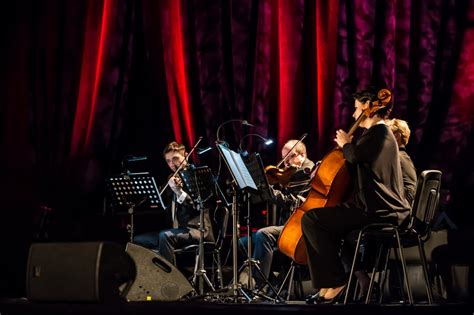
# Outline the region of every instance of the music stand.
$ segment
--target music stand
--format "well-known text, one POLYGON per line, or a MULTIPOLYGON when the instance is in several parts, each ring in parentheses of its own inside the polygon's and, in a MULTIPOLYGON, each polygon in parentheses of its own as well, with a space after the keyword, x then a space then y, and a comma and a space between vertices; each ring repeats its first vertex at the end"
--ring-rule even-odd
MULTIPOLYGON (((252 277, 253 273, 252 268, 255 267, 260 276, 273 292, 276 294, 277 298, 281 299, 276 289, 268 280, 259 267, 259 261, 252 258, 252 236, 250 219, 251 217, 251 211, 250 202, 256 203, 261 202, 268 202, 274 199, 274 193, 270 187, 267 179, 262 161, 258 153, 253 153, 252 155, 248 156, 244 160, 244 162, 257 187, 258 187, 258 191, 254 191, 248 190, 246 195, 247 199, 247 208, 246 225, 248 234, 247 241, 247 258, 244 262, 239 270, 239 273, 247 267, 248 267, 249 276, 248 279, 248 288, 253 290, 252 277)), ((263 297, 268 298, 268 297, 262 295, 263 297)))
POLYGON ((206 166, 197 167, 191 166, 186 169, 181 170, 178 173, 183 183, 183 189, 191 198, 195 204, 200 214, 199 229, 200 234, 198 251, 193 278, 192 280, 193 284, 198 284, 198 290, 199 294, 203 294, 204 290, 204 280, 213 292, 216 290, 207 276, 204 264, 204 234, 205 230, 204 223, 204 204, 213 194, 213 189, 215 182, 210 168, 206 166), (196 281, 198 277, 200 281, 196 281))
POLYGON ((258 153, 254 153, 243 159, 245 164, 257 187, 258 192, 252 192, 252 196, 251 201, 254 203, 267 202, 273 200, 275 196, 274 195, 273 191, 270 187, 267 177, 265 173, 264 166, 260 156, 258 153))
MULTIPOLYGON (((130 214, 130 224, 129 228, 130 240, 133 244, 134 230, 134 216, 136 208, 140 206, 149 210, 159 208, 160 204, 163 209, 165 209, 165 207, 155 181, 153 177, 147 172, 140 173, 126 173, 110 177, 106 179, 106 184, 109 197, 110 195, 113 212, 119 214, 130 214)), ((145 211, 140 212, 145 213, 145 211)))
MULTIPOLYGON (((218 150, 226 164, 239 190, 247 190, 252 189, 256 191, 257 187, 242 158, 237 152, 233 151, 222 144, 217 143, 218 150)), ((238 276, 237 271, 238 271, 237 264, 237 233, 238 235, 237 226, 237 190, 234 184, 233 203, 232 202, 233 233, 233 237, 232 241, 233 245, 233 279, 232 288, 234 297, 237 298, 240 292, 249 303, 252 299, 240 286, 237 280, 238 276)))
POLYGON ((214 178, 210 168, 206 166, 194 167, 191 166, 186 169, 179 171, 179 175, 182 180, 183 184, 183 188, 186 193, 190 196, 193 201, 200 199, 204 202, 212 196, 213 192, 214 178))

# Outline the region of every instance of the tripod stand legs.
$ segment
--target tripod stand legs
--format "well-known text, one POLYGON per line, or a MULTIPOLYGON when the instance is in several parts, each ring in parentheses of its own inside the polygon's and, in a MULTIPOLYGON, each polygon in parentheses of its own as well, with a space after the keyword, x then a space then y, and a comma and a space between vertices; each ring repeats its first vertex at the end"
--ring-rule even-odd
POLYGON ((198 285, 198 290, 199 294, 203 294, 204 292, 204 281, 212 291, 216 291, 212 283, 208 277, 205 269, 198 269, 200 270, 195 270, 193 277, 192 282, 194 286, 198 285))
POLYGON ((257 260, 253 259, 248 259, 243 262, 242 266, 240 267, 239 272, 240 273, 247 268, 249 272, 248 279, 248 287, 254 294, 272 301, 283 301, 278 290, 272 285, 261 269, 257 260), (262 287, 268 286, 273 293, 275 294, 276 298, 274 299, 266 295, 254 290, 253 284, 251 283, 253 278, 253 273, 252 269, 254 269, 258 272, 260 279, 264 279, 264 284, 262 287))
POLYGON ((215 289, 208 277, 205 269, 204 260, 204 210, 202 209, 202 205, 198 205, 198 209, 200 212, 200 226, 199 228, 200 234, 198 252, 197 251, 195 266, 193 279, 192 281, 194 285, 198 284, 198 291, 201 296, 204 292, 204 280, 209 287, 210 287, 213 292, 215 289), (198 282, 195 281, 198 279, 198 282))

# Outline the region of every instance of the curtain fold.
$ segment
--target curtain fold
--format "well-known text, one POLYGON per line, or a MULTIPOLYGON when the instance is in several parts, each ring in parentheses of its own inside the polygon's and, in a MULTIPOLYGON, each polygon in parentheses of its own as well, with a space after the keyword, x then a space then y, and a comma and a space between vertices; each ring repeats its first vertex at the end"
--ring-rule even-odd
MULTIPOLYGON (((1 30, 6 44, 2 54, 2 94, 4 99, 0 106, 2 163, 9 165, 9 180, 19 169, 32 184, 31 192, 46 200, 61 198, 64 205, 77 194, 95 193, 100 200, 103 176, 121 171, 120 161, 127 155, 148 155, 150 169, 160 179, 165 178, 167 171, 160 152, 169 141, 177 140, 189 146, 201 135, 209 145, 214 143, 218 126, 228 119, 246 119, 256 126, 248 128, 237 123, 224 126, 223 136, 233 150, 237 148, 244 134, 255 133, 278 140, 274 147, 264 148, 256 138, 245 142, 244 149, 261 152, 267 164, 279 160, 281 145, 290 138, 298 138, 305 132, 309 158, 317 161, 334 146, 334 131, 340 128, 347 129, 353 121, 353 91, 370 85, 391 88, 394 93, 394 116, 408 121, 413 133, 408 148, 419 170, 432 167, 443 169, 446 187, 452 189, 470 181, 461 168, 471 168, 461 157, 445 158, 445 150, 458 153, 471 151, 472 117, 472 41, 473 1, 436 0, 430 1, 393 0, 387 1, 366 0, 314 1, 297 0, 149 1, 35 1, 21 0, 2 10, 1 30), (38 179, 47 183, 46 188, 39 188, 38 179), (64 191, 74 191, 71 198, 64 191)), ((217 151, 203 158, 212 167, 216 167, 217 151)))

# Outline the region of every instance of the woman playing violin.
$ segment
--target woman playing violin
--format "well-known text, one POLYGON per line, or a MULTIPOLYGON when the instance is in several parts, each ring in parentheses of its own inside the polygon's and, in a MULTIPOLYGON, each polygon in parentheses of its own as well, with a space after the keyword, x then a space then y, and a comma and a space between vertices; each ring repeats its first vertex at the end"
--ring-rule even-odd
MULTIPOLYGON (((253 258, 260 262, 260 268, 266 279, 262 278, 259 273, 255 272, 254 277, 258 288, 262 288, 269 276, 273 257, 273 252, 285 223, 291 213, 292 209, 296 208, 309 190, 308 184, 311 180, 311 175, 315 164, 311 160, 307 158, 305 144, 298 140, 289 140, 284 145, 281 152, 283 159, 282 163, 286 166, 282 171, 286 171, 292 168, 292 173, 284 183, 274 181, 272 189, 275 196, 274 202, 279 206, 280 210, 279 226, 270 226, 259 229, 253 238, 254 243, 253 250, 253 258)), ((241 238, 240 243, 242 250, 247 243, 247 238, 241 238)))
MULTIPOLYGON (((396 139, 384 121, 390 110, 390 105, 381 103, 384 94, 377 94, 369 90, 365 90, 354 94, 354 104, 355 108, 353 116, 365 131, 358 141, 354 143, 352 137, 342 130, 336 132, 335 142, 342 150, 347 163, 354 169, 353 176, 354 193, 350 202, 345 202, 337 206, 312 209, 305 214, 302 219, 302 228, 308 256, 310 272, 314 288, 320 289, 319 294, 307 299, 307 303, 334 303, 342 296, 347 282, 345 270, 339 254, 341 242, 351 231, 359 229, 368 223, 379 222, 390 222, 398 225, 407 217, 410 206, 404 197, 402 175, 396 139)), ((348 250, 340 255, 352 255, 354 250, 348 250)))

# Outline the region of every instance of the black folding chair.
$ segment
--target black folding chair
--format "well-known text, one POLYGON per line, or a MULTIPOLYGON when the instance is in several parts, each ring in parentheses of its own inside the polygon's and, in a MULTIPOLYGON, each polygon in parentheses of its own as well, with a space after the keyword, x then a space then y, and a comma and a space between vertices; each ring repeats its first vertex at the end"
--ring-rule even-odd
POLYGON ((402 276, 397 268, 399 274, 401 295, 405 303, 405 294, 408 298, 408 304, 413 304, 413 296, 409 282, 406 263, 403 253, 403 248, 418 246, 418 249, 424 276, 426 292, 429 304, 433 304, 433 294, 427 266, 424 244, 430 237, 432 223, 433 223, 439 200, 442 172, 437 170, 424 170, 418 178, 416 192, 409 218, 409 222, 406 227, 390 224, 380 223, 370 224, 361 229, 358 235, 356 247, 345 297, 344 304, 347 304, 350 293, 350 288, 361 247, 362 241, 373 241, 377 246, 377 253, 374 265, 371 274, 369 287, 365 302, 367 305, 372 299, 372 294, 374 290, 375 277, 378 273, 379 281, 379 297, 378 302, 381 303, 383 296, 383 290, 387 275, 388 263, 391 251, 393 248, 396 260, 401 266, 402 276), (383 272, 376 272, 379 270, 383 272))
MULTIPOLYGON (((225 207, 220 206, 215 209, 213 216, 214 225, 217 229, 214 237, 215 241, 204 241, 204 253, 206 256, 211 255, 213 259, 212 270, 213 279, 217 278, 219 289, 224 287, 223 281, 221 257, 221 250, 226 234, 229 216, 229 210, 225 207), (215 265, 218 269, 216 271, 215 265)), ((194 252, 196 256, 195 263, 195 268, 194 272, 196 272, 196 268, 198 267, 198 258, 199 244, 193 244, 182 248, 174 249, 174 255, 178 254, 194 252)))

